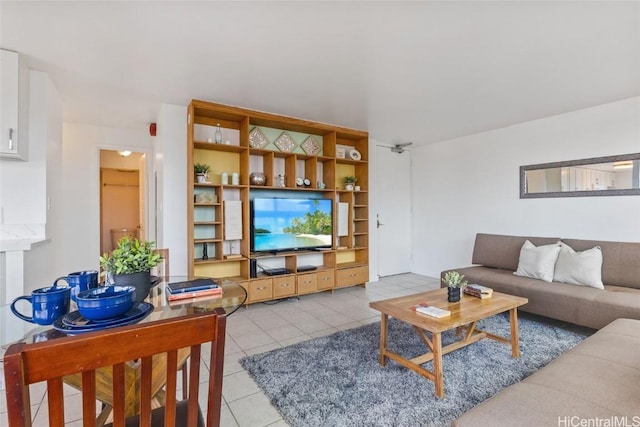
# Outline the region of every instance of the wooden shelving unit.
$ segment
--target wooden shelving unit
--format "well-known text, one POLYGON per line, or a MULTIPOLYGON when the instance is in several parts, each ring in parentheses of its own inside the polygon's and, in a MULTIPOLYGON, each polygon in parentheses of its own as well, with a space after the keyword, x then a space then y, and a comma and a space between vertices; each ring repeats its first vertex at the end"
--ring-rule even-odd
POLYGON ((202 101, 194 100, 189 105, 188 130, 188 178, 190 183, 188 191, 188 254, 190 274, 235 280, 247 289, 249 303, 330 290, 341 287, 365 284, 368 280, 369 247, 368 188, 368 133, 363 131, 202 101), (253 196, 272 195, 314 197, 333 200, 334 205, 333 248, 321 251, 301 251, 262 255, 250 253, 250 202, 253 196), (241 231, 239 236, 226 236, 225 202, 240 202, 241 231), (253 258, 261 265, 286 267, 292 274, 270 277, 259 274, 254 278, 250 277, 250 263, 253 258), (204 163, 210 166, 209 183, 196 183, 193 174, 193 163, 204 163), (338 236, 337 203, 348 204, 347 231, 338 236), (344 190, 343 180, 345 176, 357 176, 358 191, 344 190), (267 183, 261 186, 251 184, 250 177, 253 172, 265 173, 267 183), (217 124, 222 128, 223 140, 219 145, 213 142, 217 124), (299 265, 316 265, 316 270, 296 273, 299 265), (309 186, 299 186, 295 178, 308 179, 309 186), (222 183, 222 172, 228 175, 228 183, 222 183), (233 173, 237 173, 237 183, 232 182, 233 173))

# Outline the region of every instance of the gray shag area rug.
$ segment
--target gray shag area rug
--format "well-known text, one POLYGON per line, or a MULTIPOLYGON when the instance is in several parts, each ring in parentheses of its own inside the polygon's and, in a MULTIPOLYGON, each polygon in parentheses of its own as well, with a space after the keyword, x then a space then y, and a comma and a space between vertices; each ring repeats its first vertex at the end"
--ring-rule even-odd
MULTIPOLYGON (((256 355, 245 357, 240 362, 278 410, 286 422, 293 426, 445 426, 464 412, 508 386, 525 378, 583 340, 586 336, 532 320, 519 318, 521 355, 520 359, 511 358, 511 346, 486 339, 443 356, 445 398, 440 400, 434 396, 434 383, 389 359, 386 367, 379 366, 379 322, 256 355)), ((426 352, 426 348, 412 327, 392 318, 389 322, 388 348, 406 357, 414 357, 426 352)), ((498 315, 477 323, 479 328, 507 337, 511 334, 507 315, 498 315)), ((443 334, 443 346, 455 340, 453 330, 443 334)), ((432 361, 422 365, 431 371, 432 361)))

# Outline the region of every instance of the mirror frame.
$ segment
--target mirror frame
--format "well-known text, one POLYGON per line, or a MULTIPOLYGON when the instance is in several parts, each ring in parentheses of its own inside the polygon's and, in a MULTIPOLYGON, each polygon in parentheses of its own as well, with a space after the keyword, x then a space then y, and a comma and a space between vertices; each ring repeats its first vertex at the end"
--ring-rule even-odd
POLYGON ((608 163, 629 160, 640 160, 640 153, 627 154, 612 156, 591 158, 575 160, 520 166, 520 199, 535 198, 579 197, 604 196, 615 196, 640 195, 640 188, 622 189, 573 191, 538 193, 526 193, 526 171, 544 169, 587 165, 591 164, 608 163))

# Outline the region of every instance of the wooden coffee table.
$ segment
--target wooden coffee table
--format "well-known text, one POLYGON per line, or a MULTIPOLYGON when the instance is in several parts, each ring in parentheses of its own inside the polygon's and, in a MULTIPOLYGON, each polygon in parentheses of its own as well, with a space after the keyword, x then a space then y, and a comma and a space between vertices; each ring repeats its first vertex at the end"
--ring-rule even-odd
POLYGON ((482 299, 464 294, 459 302, 451 303, 447 302, 447 289, 443 288, 438 290, 369 303, 370 307, 381 312, 380 354, 379 361, 381 365, 386 366, 387 357, 435 382, 435 395, 440 398, 444 398, 443 369, 442 356, 448 353, 478 341, 483 338, 488 338, 511 345, 514 359, 520 356, 518 333, 517 308, 529 302, 525 298, 494 292, 492 298, 482 299), (387 349, 388 323, 389 315, 412 325, 430 351, 424 354, 411 359, 407 359, 387 349), (509 310, 511 331, 509 339, 476 328, 477 321, 509 310), (416 313, 410 307, 423 303, 451 311, 451 316, 438 319, 430 316, 416 313), (461 336, 460 340, 442 347, 441 334, 445 331, 456 328, 456 335, 461 336), (433 372, 420 366, 433 359, 433 372), (431 340, 424 332, 431 332, 431 340))

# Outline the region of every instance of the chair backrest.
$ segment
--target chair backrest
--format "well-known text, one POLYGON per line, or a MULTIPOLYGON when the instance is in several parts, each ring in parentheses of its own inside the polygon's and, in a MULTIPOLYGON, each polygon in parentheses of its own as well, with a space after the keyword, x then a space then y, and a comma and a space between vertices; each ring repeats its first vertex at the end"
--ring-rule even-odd
POLYGON ((168 279, 170 275, 169 260, 169 248, 164 248, 162 249, 155 249, 155 252, 161 254, 163 260, 157 267, 156 271, 158 276, 163 278, 168 279))
POLYGON ((210 343, 206 426, 219 426, 220 416, 226 319, 223 310, 206 312, 55 339, 37 343, 18 343, 10 345, 3 358, 9 425, 13 427, 31 426, 29 385, 46 380, 49 412, 49 425, 62 427, 64 423, 64 406, 63 377, 79 373, 81 380, 83 426, 91 426, 96 424, 96 370, 112 367, 112 399, 114 426, 124 426, 126 411, 131 397, 126 392, 125 370, 135 364, 139 369, 139 381, 134 388, 139 389, 139 426, 150 426, 152 417, 151 402, 157 392, 153 391, 152 379, 154 368, 153 363, 160 354, 166 362, 166 375, 161 378, 165 391, 165 406, 153 411, 162 412, 166 425, 197 425, 201 413, 198 402, 201 355, 209 353, 201 350, 203 344, 210 343), (179 348, 189 356, 189 383, 188 398, 179 405, 176 400, 176 375, 180 360, 179 348), (175 421, 178 406, 187 416, 187 421, 175 421))

